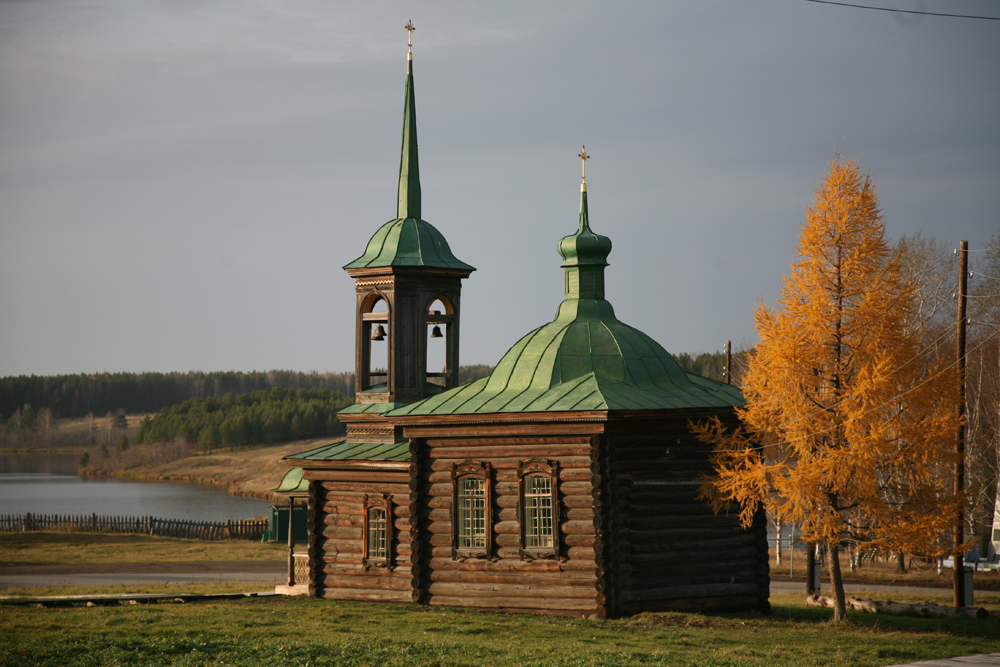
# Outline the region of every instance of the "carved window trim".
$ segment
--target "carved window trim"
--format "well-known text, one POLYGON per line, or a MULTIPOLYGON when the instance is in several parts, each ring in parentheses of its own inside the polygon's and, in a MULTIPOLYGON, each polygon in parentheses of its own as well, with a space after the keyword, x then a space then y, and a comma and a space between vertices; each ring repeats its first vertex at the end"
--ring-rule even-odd
POLYGON ((364 555, 362 562, 365 569, 378 568, 384 568, 391 569, 394 564, 394 555, 392 495, 384 493, 366 494, 362 503, 363 515, 362 546, 364 555), (372 555, 371 546, 369 540, 374 537, 371 516, 373 510, 381 510, 384 514, 384 555, 372 555))
MULTIPOLYGON (((475 558, 490 558, 492 551, 493 538, 492 493, 492 466, 481 461, 467 460, 453 465, 452 474, 452 553, 454 559, 475 558), (464 509, 461 505, 460 488, 462 480, 479 479, 482 483, 483 496, 482 500, 483 508, 483 546, 462 546, 461 541, 464 536, 461 527, 464 509)), ((470 539, 476 534, 469 534, 470 539)), ((469 521, 474 520, 474 514, 469 521)))
POLYGON ((558 558, 560 554, 561 535, 560 526, 560 505, 558 499, 558 462, 542 458, 533 458, 519 462, 517 474, 518 478, 518 499, 517 512, 519 528, 519 549, 521 558, 527 560, 538 558, 558 558), (527 479, 532 476, 548 477, 550 487, 548 496, 550 504, 552 544, 546 547, 528 546, 529 530, 529 510, 527 500, 527 479))

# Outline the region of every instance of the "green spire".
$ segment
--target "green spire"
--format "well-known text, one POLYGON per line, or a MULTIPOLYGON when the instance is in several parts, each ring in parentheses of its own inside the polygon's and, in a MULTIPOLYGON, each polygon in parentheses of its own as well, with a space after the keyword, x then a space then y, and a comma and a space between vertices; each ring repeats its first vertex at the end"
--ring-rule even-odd
MULTIPOLYGON (((396 218, 385 223, 371 238, 363 255, 343 267, 348 270, 384 267, 431 267, 468 272, 475 271, 474 267, 461 261, 454 256, 444 236, 429 223, 421 219, 421 192, 419 178, 415 108, 412 68, 412 49, 408 53, 408 61, 397 213, 396 218)), ((413 25, 410 21, 406 27, 412 36, 413 25)))
POLYGON ((607 258, 613 246, 609 238, 595 233, 590 229, 585 174, 585 161, 590 158, 584 149, 579 156, 583 162, 583 170, 581 191, 579 228, 575 234, 562 238, 557 249, 564 260, 561 266, 565 269, 565 299, 592 299, 601 300, 605 299, 604 286, 604 268, 608 265, 607 258))
POLYGON ((412 32, 414 28, 411 21, 406 26, 410 38, 409 43, 407 66, 406 95, 405 99, 401 159, 399 178, 397 219, 421 219, 421 195, 419 177, 415 101, 412 68, 412 32))

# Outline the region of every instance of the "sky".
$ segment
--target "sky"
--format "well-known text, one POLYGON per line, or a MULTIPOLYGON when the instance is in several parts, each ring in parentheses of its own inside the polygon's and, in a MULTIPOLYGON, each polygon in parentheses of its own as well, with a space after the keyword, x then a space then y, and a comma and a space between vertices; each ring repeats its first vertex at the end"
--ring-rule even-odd
MULTIPOLYGON (((1000 229, 1000 21, 919 16, 791 0, 701 0, 597 2, 363 2, 231 0, 0 0, 0 375, 100 372, 267 370, 353 371, 355 287, 341 267, 362 254, 370 236, 395 213, 406 62, 406 22, 411 19, 424 218, 444 234, 456 256, 477 268, 463 287, 461 362, 494 364, 523 334, 553 319, 564 286, 556 246, 578 223, 581 145, 586 145, 590 226, 613 241, 606 293, 621 320, 643 330, 673 353, 712 351, 754 343, 753 311, 758 302, 773 303, 791 263, 806 208, 835 153, 853 157, 875 176, 890 239, 920 231, 952 247, 965 238, 976 252, 1000 229)), ((857 0, 882 7, 1000 17, 998 0, 857 0)))

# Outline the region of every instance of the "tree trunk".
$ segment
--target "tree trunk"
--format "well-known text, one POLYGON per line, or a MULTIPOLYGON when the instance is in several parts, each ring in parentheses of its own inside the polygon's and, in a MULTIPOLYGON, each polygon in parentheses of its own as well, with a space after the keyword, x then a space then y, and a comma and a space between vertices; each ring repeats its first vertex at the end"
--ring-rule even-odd
POLYGON ((806 564, 806 586, 807 594, 811 595, 818 592, 814 588, 815 574, 815 570, 817 566, 815 554, 816 550, 816 543, 810 541, 806 546, 807 563, 806 564))
POLYGON ((896 572, 899 573, 906 573, 907 570, 906 565, 906 554, 902 551, 897 551, 896 556, 897 561, 896 572))
POLYGON ((845 621, 847 617, 846 612, 846 602, 839 557, 839 545, 834 542, 830 541, 827 545, 831 586, 833 592, 834 608, 834 621, 845 621))

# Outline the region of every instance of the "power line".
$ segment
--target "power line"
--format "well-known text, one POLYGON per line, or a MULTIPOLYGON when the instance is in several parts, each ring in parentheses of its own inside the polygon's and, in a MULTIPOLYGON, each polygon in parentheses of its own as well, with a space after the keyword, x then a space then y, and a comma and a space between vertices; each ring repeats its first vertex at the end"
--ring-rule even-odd
MULTIPOLYGON (((862 418, 880 410, 885 407, 894 403, 900 398, 916 391, 958 365, 957 360, 946 365, 935 374, 925 378, 918 384, 892 397, 881 404, 876 406, 861 414, 858 418, 862 418)), ((781 440, 771 443, 771 446, 787 445, 802 441, 837 430, 843 424, 835 424, 827 428, 820 429, 798 437, 781 440)), ((751 435, 761 433, 775 433, 775 429, 760 429, 755 431, 744 431, 742 435, 751 435)), ((973 353, 990 342, 989 338, 985 339, 972 348, 973 353)), ((793 421, 789 425, 796 424, 802 419, 793 421)), ((831 407, 835 406, 841 401, 837 401, 831 407)), ((825 412, 825 409, 815 413, 825 412)))
POLYGON ((810 2, 847 7, 898 13, 943 17, 961 18, 981 20, 1000 20, 1000 17, 967 15, 909 10, 861 5, 831 0, 804 0, 810 2))
MULTIPOLYGON (((825 406, 805 415, 780 425, 785 429, 802 422, 810 420, 838 406, 849 399, 845 396, 829 405, 825 406)), ((958 326, 958 322, 953 322, 940 332, 937 338, 923 345, 923 349, 931 349, 937 346, 943 340, 956 334, 958 326)), ((951 362, 939 373, 926 379, 915 387, 894 396, 875 409, 883 407, 922 386, 945 371, 955 366, 957 362, 951 362)), ((885 381, 922 357, 922 352, 918 352, 907 360, 899 364, 883 376, 879 381, 885 381)), ((773 429, 765 428, 749 431, 742 431, 746 435, 773 432, 773 429)), ((984 340, 972 350, 977 350, 986 342, 984 340)), ((812 436, 806 436, 792 441, 786 441, 785 444, 812 436)), ((832 427, 816 433, 824 433, 836 427, 832 427)), ((783 444, 781 441, 775 444, 783 444)), ((870 411, 861 416, 869 414, 870 411)))

